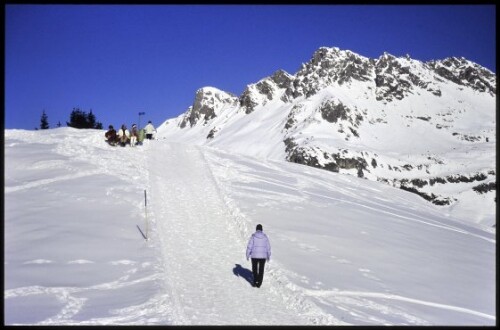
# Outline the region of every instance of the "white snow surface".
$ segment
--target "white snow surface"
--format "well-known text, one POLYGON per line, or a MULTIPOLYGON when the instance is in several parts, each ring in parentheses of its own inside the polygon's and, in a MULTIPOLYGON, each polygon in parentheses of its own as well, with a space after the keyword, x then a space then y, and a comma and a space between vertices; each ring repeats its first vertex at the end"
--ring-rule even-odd
POLYGON ((139 147, 110 147, 104 141, 104 131, 60 128, 40 131, 5 130, 4 321, 6 325, 491 325, 496 325, 495 292, 495 261, 496 239, 494 229, 453 217, 414 194, 377 182, 282 161, 253 158, 211 148, 163 140, 152 140, 139 147), (251 263, 245 259, 246 241, 260 222, 271 240, 272 259, 267 263, 262 288, 251 287, 251 263))

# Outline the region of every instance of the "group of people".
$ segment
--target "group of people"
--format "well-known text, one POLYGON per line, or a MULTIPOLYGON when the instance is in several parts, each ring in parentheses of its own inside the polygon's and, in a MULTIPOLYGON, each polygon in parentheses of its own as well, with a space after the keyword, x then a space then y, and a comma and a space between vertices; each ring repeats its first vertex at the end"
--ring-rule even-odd
POLYGON ((142 145, 144 138, 151 140, 153 139, 153 134, 157 131, 150 120, 147 125, 142 129, 138 129, 137 125, 133 124, 130 132, 124 123, 118 131, 114 129, 113 125, 109 125, 108 130, 105 134, 106 141, 112 146, 120 145, 124 147, 128 144, 131 146, 142 145))

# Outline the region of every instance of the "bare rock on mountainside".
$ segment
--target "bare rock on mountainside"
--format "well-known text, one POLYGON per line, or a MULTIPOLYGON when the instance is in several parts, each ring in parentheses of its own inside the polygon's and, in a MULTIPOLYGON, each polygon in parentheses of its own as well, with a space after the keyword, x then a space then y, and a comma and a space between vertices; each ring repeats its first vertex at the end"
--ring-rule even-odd
POLYGON ((478 214, 472 221, 480 222, 494 217, 496 198, 495 152, 496 148, 496 75, 489 70, 464 58, 453 57, 425 62, 413 59, 409 55, 398 57, 385 53, 375 59, 365 57, 348 50, 336 48, 321 47, 293 75, 281 70, 248 86, 240 97, 209 87, 197 90, 193 105, 179 117, 167 120, 159 129, 159 136, 181 141, 211 146, 247 155, 288 161, 382 182, 416 194, 440 207, 453 206, 449 211, 468 209, 463 214, 478 214))

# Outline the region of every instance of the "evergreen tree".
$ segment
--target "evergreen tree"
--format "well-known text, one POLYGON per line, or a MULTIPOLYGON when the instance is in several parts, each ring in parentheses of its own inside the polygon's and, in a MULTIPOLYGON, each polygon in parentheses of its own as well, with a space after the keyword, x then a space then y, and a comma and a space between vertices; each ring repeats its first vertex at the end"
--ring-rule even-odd
POLYGON ((91 109, 89 114, 83 111, 78 108, 74 108, 70 115, 70 120, 67 124, 67 126, 75 128, 87 128, 102 129, 102 123, 96 121, 96 118, 91 109))
POLYGON ((100 129, 102 129, 103 128, 102 123, 101 123, 97 121, 95 116, 92 112, 92 110, 91 108, 87 118, 89 124, 89 128, 100 129))
POLYGON ((78 108, 73 108, 73 110, 70 115, 70 120, 71 121, 67 122, 67 126, 75 128, 88 128, 87 125, 87 114, 83 111, 78 108))
POLYGON ((62 126, 61 122, 59 120, 57 126, 58 128, 62 126))
POLYGON ((90 111, 87 117, 88 128, 94 128, 96 124, 96 118, 92 112, 92 109, 90 109, 90 111))
POLYGON ((44 109, 41 118, 40 130, 41 129, 49 129, 48 117, 45 112, 44 109))

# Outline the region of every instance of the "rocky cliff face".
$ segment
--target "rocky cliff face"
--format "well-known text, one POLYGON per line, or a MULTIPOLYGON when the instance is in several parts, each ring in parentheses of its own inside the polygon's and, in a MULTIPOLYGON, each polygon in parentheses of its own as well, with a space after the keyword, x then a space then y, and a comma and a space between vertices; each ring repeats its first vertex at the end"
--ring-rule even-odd
POLYGON ((496 76, 490 71, 484 68, 479 65, 469 61, 464 58, 458 58, 453 57, 440 61, 432 61, 428 63, 429 67, 439 76, 446 80, 454 82, 458 85, 467 86, 479 92, 485 92, 493 96, 496 94, 496 76))
POLYGON ((408 56, 398 58, 386 53, 373 60, 346 50, 322 47, 293 75, 281 70, 255 83, 248 85, 245 91, 238 97, 214 88, 203 88, 197 91, 193 105, 180 117, 168 120, 158 129, 160 137, 192 143, 203 144, 254 156, 279 159, 383 182, 414 193, 453 213, 452 209, 472 216, 471 221, 494 223, 496 196, 495 150, 496 140, 496 76, 491 71, 463 58, 450 58, 423 63, 408 56))
POLYGON ((238 97, 214 88, 205 87, 200 89, 196 93, 194 103, 186 112, 180 124, 180 128, 185 128, 188 124, 191 127, 197 124, 200 119, 204 125, 217 116, 221 112, 223 108, 230 106, 236 106, 238 103, 238 97))

